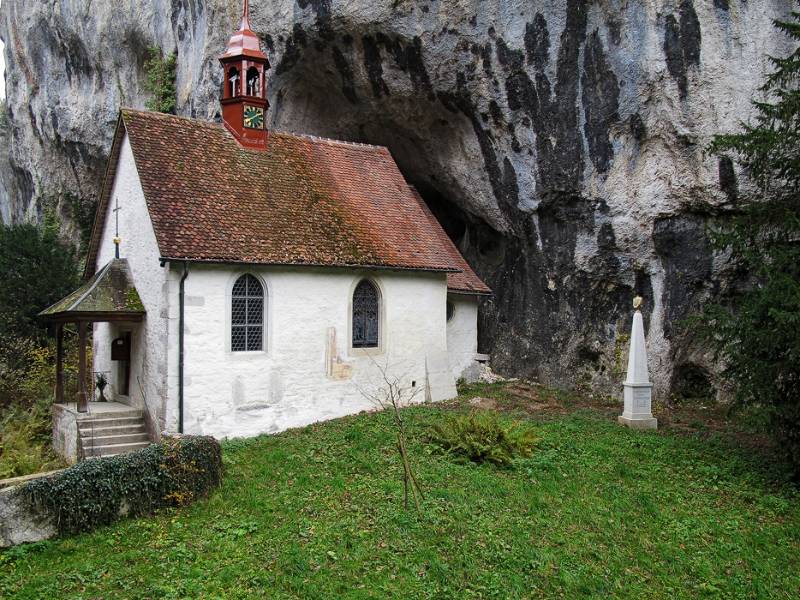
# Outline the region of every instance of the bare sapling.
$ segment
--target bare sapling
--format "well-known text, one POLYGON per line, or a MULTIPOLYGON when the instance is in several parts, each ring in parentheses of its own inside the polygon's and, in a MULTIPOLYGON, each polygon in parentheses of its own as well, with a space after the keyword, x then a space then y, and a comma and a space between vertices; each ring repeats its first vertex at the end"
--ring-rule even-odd
POLYGON ((388 364, 382 365, 373 359, 373 363, 380 372, 382 381, 372 392, 359 388, 360 393, 367 399, 380 409, 391 411, 393 422, 397 431, 397 448, 403 470, 404 498, 404 507, 408 508, 410 490, 417 512, 421 511, 420 500, 424 500, 423 492, 411 465, 408 454, 407 445, 406 427, 400 408, 411 404, 420 391, 420 387, 403 385, 406 376, 395 376, 390 374, 388 364))

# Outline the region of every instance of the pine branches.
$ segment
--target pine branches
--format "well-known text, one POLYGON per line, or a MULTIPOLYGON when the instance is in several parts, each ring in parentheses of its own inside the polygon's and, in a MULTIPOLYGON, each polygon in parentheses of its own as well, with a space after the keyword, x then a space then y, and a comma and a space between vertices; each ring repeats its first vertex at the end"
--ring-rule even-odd
POLYGON ((713 153, 733 155, 757 187, 755 192, 744 198, 737 214, 712 232, 712 239, 718 249, 729 251, 733 261, 739 263, 751 276, 749 288, 734 298, 730 306, 718 304, 707 307, 701 319, 700 333, 722 359, 725 377, 735 385, 737 403, 761 407, 771 417, 772 431, 783 447, 800 479, 800 126, 800 12, 793 12, 789 21, 776 22, 775 27, 799 45, 784 58, 769 58, 774 69, 760 89, 763 99, 753 102, 758 115, 741 133, 717 136, 709 148, 713 153))

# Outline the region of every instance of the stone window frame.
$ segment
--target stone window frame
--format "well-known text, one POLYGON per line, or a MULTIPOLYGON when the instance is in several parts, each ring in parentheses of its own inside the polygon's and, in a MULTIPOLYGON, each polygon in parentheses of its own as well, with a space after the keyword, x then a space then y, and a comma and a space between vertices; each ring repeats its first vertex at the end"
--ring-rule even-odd
POLYGON ((232 357, 246 358, 269 355, 269 351, 272 338, 271 297, 272 291, 267 279, 260 274, 252 270, 238 270, 229 277, 227 284, 225 303, 226 307, 225 330, 225 346, 226 354, 232 357), (262 350, 255 350, 233 351, 232 346, 231 332, 233 327, 232 316, 233 288, 237 281, 244 275, 251 275, 261 284, 264 294, 262 325, 262 350))
POLYGON ((349 356, 380 356, 385 352, 386 342, 386 296, 385 291, 379 279, 369 275, 364 274, 355 277, 352 283, 349 291, 347 308, 348 314, 347 344, 349 356), (378 345, 375 347, 353 347, 353 300, 354 294, 358 286, 362 281, 367 281, 373 285, 377 292, 378 298, 378 345))

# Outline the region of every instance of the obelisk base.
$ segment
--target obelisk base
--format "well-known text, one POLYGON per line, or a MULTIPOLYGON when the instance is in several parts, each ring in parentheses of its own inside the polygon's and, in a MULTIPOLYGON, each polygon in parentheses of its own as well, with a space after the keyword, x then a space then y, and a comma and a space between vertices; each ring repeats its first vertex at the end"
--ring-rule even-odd
POLYGON ((634 384, 624 383, 624 410, 622 415, 618 417, 618 422, 631 428, 636 429, 657 429, 657 419, 653 417, 651 410, 652 384, 648 383, 644 384, 634 384))

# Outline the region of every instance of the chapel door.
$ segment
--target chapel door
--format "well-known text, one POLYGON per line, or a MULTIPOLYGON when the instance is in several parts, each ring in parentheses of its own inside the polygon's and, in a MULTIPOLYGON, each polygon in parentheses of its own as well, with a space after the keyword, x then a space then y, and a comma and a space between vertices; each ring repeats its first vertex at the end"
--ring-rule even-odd
POLYGON ((130 395, 130 373, 131 351, 131 332, 123 332, 121 336, 113 340, 112 345, 112 361, 117 361, 117 371, 118 393, 124 396, 130 395))

